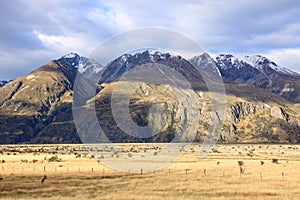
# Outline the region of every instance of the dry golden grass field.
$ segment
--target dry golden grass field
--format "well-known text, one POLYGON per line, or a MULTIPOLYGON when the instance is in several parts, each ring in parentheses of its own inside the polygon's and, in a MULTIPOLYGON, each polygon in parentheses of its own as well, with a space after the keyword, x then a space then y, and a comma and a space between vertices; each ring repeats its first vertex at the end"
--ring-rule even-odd
MULTIPOLYGON (((203 157, 199 157, 199 144, 192 144, 181 157, 165 168, 146 172, 133 173, 128 170, 123 172, 106 167, 101 162, 89 155, 85 147, 78 145, 10 145, 0 146, 0 199, 56 199, 105 199, 109 200, 118 199, 143 199, 147 200, 200 199, 268 199, 273 200, 280 199, 284 200, 289 199, 300 200, 300 145, 254 145, 250 144, 238 145, 216 145, 211 152, 203 157)), ((153 151, 158 150, 161 144, 128 144, 123 146, 125 154, 131 157, 138 156, 140 152, 153 151)), ((116 157, 116 153, 106 151, 103 157, 110 154, 116 157)))

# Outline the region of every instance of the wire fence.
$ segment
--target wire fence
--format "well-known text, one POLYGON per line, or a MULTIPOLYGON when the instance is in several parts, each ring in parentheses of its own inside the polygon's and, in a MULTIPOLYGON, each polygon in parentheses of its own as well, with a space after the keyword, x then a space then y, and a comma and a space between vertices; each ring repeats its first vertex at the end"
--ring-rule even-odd
POLYGON ((146 172, 142 167, 139 172, 133 172, 129 169, 126 171, 119 171, 115 169, 108 168, 102 165, 96 166, 66 166, 60 165, 56 166, 38 165, 18 165, 14 166, 6 165, 8 166, 2 164, 0 169, 0 175, 26 175, 35 174, 39 175, 46 174, 77 174, 81 173, 83 174, 106 175, 126 175, 124 174, 133 175, 141 175, 164 176, 169 176, 185 175, 191 177, 196 177, 221 178, 225 179, 229 178, 236 177, 247 179, 248 178, 262 180, 260 181, 275 179, 285 181, 287 181, 288 174, 284 171, 280 171, 276 172, 271 175, 267 173, 261 171, 249 173, 245 173, 244 171, 232 170, 217 170, 215 169, 211 170, 207 168, 197 169, 175 169, 167 168, 158 170, 154 170, 146 172))

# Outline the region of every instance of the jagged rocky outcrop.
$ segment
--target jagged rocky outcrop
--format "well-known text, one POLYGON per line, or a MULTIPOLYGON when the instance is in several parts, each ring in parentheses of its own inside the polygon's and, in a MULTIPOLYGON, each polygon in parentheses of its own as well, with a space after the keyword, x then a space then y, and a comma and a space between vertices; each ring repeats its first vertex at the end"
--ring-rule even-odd
POLYGON ((244 117, 250 114, 255 114, 258 110, 262 110, 265 109, 265 105, 263 104, 252 103, 246 102, 238 102, 236 103, 230 107, 231 114, 230 112, 229 115, 231 117, 231 121, 235 123, 239 123, 243 117, 244 117))
POLYGON ((224 142, 242 142, 240 141, 249 142, 269 142, 273 143, 278 142, 285 142, 289 136, 290 133, 282 125, 286 126, 288 124, 299 124, 294 120, 298 118, 295 114, 289 115, 293 112, 286 107, 280 107, 280 105, 271 105, 261 102, 254 102, 238 101, 230 104, 227 108, 227 118, 224 124, 224 130, 222 134, 220 139, 224 142))

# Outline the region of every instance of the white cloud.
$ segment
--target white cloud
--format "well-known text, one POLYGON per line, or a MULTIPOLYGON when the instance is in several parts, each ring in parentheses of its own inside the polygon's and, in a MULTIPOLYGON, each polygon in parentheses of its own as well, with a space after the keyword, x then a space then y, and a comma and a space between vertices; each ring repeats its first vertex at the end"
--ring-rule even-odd
POLYGON ((79 53, 87 56, 93 49, 95 44, 92 43, 85 35, 81 33, 72 35, 73 36, 62 36, 48 35, 40 33, 35 31, 35 35, 38 37, 45 47, 53 52, 58 53, 62 55, 69 53, 71 51, 79 53))
POLYGON ((282 49, 280 50, 273 50, 265 54, 266 56, 278 64, 282 66, 288 67, 288 68, 297 72, 300 73, 300 49, 282 49))

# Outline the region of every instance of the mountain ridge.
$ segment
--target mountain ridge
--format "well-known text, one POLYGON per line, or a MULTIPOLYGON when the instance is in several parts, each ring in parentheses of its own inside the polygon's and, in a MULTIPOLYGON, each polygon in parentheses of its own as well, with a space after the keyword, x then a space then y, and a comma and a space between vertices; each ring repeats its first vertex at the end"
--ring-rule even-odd
POLYGON ((222 54, 216 57, 216 63, 222 75, 222 77, 228 80, 240 83, 251 84, 267 90, 273 93, 278 94, 283 97, 295 103, 300 103, 300 75, 297 73, 287 69, 279 66, 272 61, 262 56, 245 56, 246 60, 241 59, 237 58, 232 55, 228 54, 222 54))
MULTIPOLYGON (((257 62, 257 66, 252 66, 247 62, 238 60, 233 62, 226 57, 213 59, 207 54, 203 54, 188 60, 176 55, 154 51, 146 51, 132 55, 122 55, 104 66, 99 65, 96 61, 82 57, 75 53, 71 53, 52 61, 29 74, 13 81, 0 88, 0 143, 20 143, 24 142, 37 143, 80 143, 73 120, 72 110, 74 82, 77 76, 81 75, 87 78, 95 79, 100 76, 99 84, 103 85, 96 96, 96 107, 97 115, 101 125, 106 126, 106 132, 113 142, 139 142, 143 141, 127 136, 116 125, 113 119, 109 102, 115 83, 125 72, 145 63, 158 63, 169 66, 183 74, 195 85, 194 89, 200 94, 198 100, 202 111, 200 119, 202 124, 198 131, 195 141, 202 141, 212 121, 207 116, 211 114, 209 108, 209 96, 203 80, 193 67, 194 63, 204 70, 210 69, 212 73, 217 74, 219 69, 223 78, 229 101, 226 107, 227 117, 224 124, 224 129, 218 140, 222 142, 299 142, 299 118, 297 111, 300 107, 297 106, 299 95, 298 84, 299 78, 297 73, 290 73, 282 74, 282 70, 275 70, 276 64, 269 60, 257 62), (13 121, 17 122, 16 127, 9 126, 13 121), (260 132, 251 136, 250 131, 260 132), (213 64, 218 68, 210 68, 213 64), (261 117, 261 122, 255 120, 261 117)), ((151 101, 158 101, 170 99, 170 93, 166 91, 165 96, 159 91, 164 91, 163 87, 151 84, 133 94, 131 105, 131 116, 138 124, 147 124, 147 109, 152 105, 151 101), (144 94, 154 94, 150 99, 144 94)), ((167 106, 168 114, 167 123, 162 132, 155 137, 144 141, 161 142, 170 139, 175 129, 183 129, 184 110, 176 104, 170 102, 167 106)))

